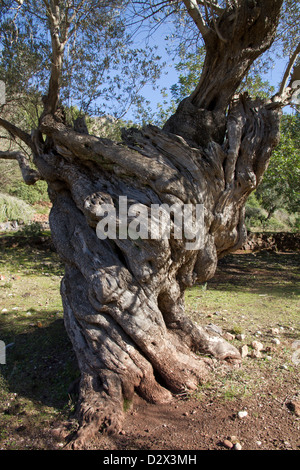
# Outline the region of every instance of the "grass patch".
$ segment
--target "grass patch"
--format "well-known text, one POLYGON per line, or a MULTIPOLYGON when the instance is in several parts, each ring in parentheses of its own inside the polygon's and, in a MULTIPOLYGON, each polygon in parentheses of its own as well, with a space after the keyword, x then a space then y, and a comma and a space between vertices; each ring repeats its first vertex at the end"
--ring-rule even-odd
POLYGON ((243 361, 242 368, 230 370, 220 368, 210 383, 200 387, 197 394, 203 398, 210 396, 224 400, 237 400, 266 393, 273 388, 278 389, 284 384, 290 384, 290 390, 299 386, 299 366, 293 362, 293 343, 300 339, 300 253, 289 254, 261 252, 256 254, 245 253, 230 255, 220 261, 215 277, 204 285, 196 285, 186 291, 186 303, 189 314, 196 322, 203 325, 212 323, 226 332, 233 334, 232 344, 238 348, 247 344, 250 353, 243 361), (251 359, 252 345, 253 340, 262 342, 264 347, 261 358, 251 359), (278 346, 273 343, 274 336, 281 342, 278 346), (243 335, 243 340, 237 339, 239 335, 243 335))
POLYGON ((299 328, 300 262, 300 257, 299 253, 289 254, 270 254, 266 252, 259 254, 239 254, 231 255, 220 261, 215 277, 206 283, 205 287, 196 285, 186 292, 186 303, 192 317, 197 321, 202 320, 210 314, 216 323, 226 326, 230 325, 230 329, 236 333, 251 332, 257 328, 271 328, 276 325, 299 328))
POLYGON ((59 288, 63 271, 63 267, 54 251, 34 248, 28 245, 16 248, 12 246, 2 246, 0 268, 0 339, 8 346, 6 350, 6 364, 0 365, 0 444, 0 448, 15 449, 21 448, 28 449, 53 448, 53 443, 49 437, 49 430, 55 422, 65 419, 73 410, 74 404, 68 392, 69 386, 79 375, 76 359, 70 342, 66 334, 63 322, 62 305, 59 288))
POLYGON ((0 194, 0 223, 8 221, 18 221, 18 222, 22 221, 27 223, 33 219, 34 212, 31 206, 23 200, 16 197, 1 193, 0 194))

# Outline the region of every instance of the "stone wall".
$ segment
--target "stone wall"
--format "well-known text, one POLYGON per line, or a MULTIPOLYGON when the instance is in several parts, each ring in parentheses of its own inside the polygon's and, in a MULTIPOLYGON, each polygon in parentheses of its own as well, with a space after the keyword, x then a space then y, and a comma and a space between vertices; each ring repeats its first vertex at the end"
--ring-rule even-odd
POLYGON ((270 250, 282 252, 291 252, 300 251, 300 233, 291 233, 283 232, 265 233, 267 232, 259 233, 255 233, 249 232, 247 240, 243 247, 243 250, 257 251, 262 250, 270 250))

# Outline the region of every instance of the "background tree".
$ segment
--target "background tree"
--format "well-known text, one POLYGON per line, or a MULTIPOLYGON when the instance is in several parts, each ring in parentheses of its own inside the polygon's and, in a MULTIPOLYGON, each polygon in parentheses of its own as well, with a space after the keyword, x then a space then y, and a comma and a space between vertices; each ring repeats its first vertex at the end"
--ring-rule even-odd
POLYGON ((299 113, 295 115, 283 115, 281 125, 281 138, 280 143, 273 153, 272 159, 261 184, 258 188, 256 194, 262 206, 268 213, 267 218, 270 218, 277 209, 284 208, 290 213, 295 213, 299 212, 300 202, 300 143, 299 139, 300 131, 299 113))
MULTIPOLYGON (((189 52, 188 47, 181 45, 179 49, 179 56, 180 60, 174 66, 175 70, 179 73, 177 82, 170 86, 169 90, 162 90, 162 94, 165 98, 162 104, 158 104, 158 111, 152 116, 152 121, 158 125, 164 125, 165 121, 174 113, 182 100, 190 95, 197 85, 203 66, 205 55, 205 47, 196 47, 195 52, 189 52)), ((268 69, 272 66, 272 62, 268 59, 265 61, 259 61, 260 65, 255 62, 243 80, 239 88, 238 92, 246 91, 252 96, 256 96, 262 98, 270 98, 275 90, 263 76, 263 71, 266 73, 268 69)))
POLYGON ((48 94, 49 76, 55 65, 60 78, 56 84, 60 91, 59 100, 70 110, 78 109, 80 113, 100 116, 110 114, 118 118, 125 114, 129 107, 142 99, 140 91, 146 84, 153 83, 160 74, 163 64, 153 48, 141 49, 133 45, 130 35, 126 32, 122 12, 129 2, 125 0, 101 1, 72 1, 56 2, 52 9, 42 0, 19 2, 13 0, 1 1, 1 59, 0 70, 1 78, 6 84, 6 107, 4 111, 8 113, 10 103, 16 103, 19 107, 12 109, 8 120, 18 122, 21 127, 26 128, 19 115, 23 106, 23 118, 31 119, 26 129, 36 128, 43 106, 42 98, 48 94), (53 47, 55 39, 60 46, 60 52, 56 54, 53 47), (54 30, 59 32, 57 37, 49 36, 50 30, 54 35, 54 30), (55 21, 50 21, 50 14, 56 14, 55 21))
MULTIPOLYGON (((288 81, 295 59, 294 54, 289 61, 280 91, 269 100, 252 99, 246 94, 237 94, 242 81, 254 61, 271 46, 275 38, 283 0, 212 1, 152 2, 148 5, 165 15, 174 14, 191 19, 187 24, 196 36, 202 35, 205 47, 205 57, 202 72, 195 90, 182 101, 162 129, 152 126, 124 131, 121 144, 89 134, 83 119, 68 124, 60 100, 60 92, 70 69, 67 52, 76 30, 78 39, 77 48, 98 31, 103 35, 119 17, 121 2, 99 2, 44 0, 19 3, 16 11, 16 2, 4 2, 3 29, 7 18, 10 31, 22 29, 25 23, 22 13, 38 19, 40 36, 48 30, 51 40, 42 56, 48 65, 50 77, 36 128, 30 133, 1 117, 0 125, 29 148, 35 166, 33 170, 22 153, 2 152, 1 157, 18 159, 28 184, 42 178, 47 181, 52 207, 50 218, 52 236, 58 252, 65 262, 65 274, 61 286, 65 325, 76 352, 81 374, 78 407, 80 427, 76 437, 76 445, 81 445, 101 427, 116 432, 122 427, 124 399, 131 400, 135 391, 152 402, 170 401, 173 393, 192 390, 213 371, 214 358, 233 362, 240 360, 239 352, 220 337, 191 321, 184 313, 184 290, 196 282, 204 282, 214 275, 218 259, 241 246, 245 239, 244 206, 248 196, 261 181, 274 148, 278 144, 281 107, 288 103, 293 93, 288 81), (151 204, 177 204, 180 209, 186 204, 204 206, 202 247, 187 249, 187 238, 177 239, 173 222, 170 239, 159 237, 146 239, 130 236, 128 219, 127 238, 122 230, 115 239, 99 239, 96 228, 103 216, 99 210, 104 202, 117 210, 120 196, 125 196, 150 216, 151 204)), ((98 43, 90 51, 91 85, 101 78, 93 72, 93 65, 102 49, 98 43)))

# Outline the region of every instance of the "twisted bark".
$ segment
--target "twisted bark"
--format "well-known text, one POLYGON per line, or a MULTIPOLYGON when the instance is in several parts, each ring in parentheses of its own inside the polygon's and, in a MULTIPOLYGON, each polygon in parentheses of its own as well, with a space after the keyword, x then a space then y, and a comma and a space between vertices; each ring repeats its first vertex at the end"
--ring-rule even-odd
POLYGON ((152 126, 140 130, 132 129, 123 133, 123 143, 119 144, 93 136, 76 132, 49 114, 42 120, 41 131, 53 141, 52 152, 36 157, 36 164, 49 185, 53 207, 50 218, 53 240, 66 265, 66 270, 61 289, 64 307, 66 328, 74 346, 82 374, 80 383, 79 414, 81 425, 76 442, 81 444, 101 426, 115 432, 122 428, 124 399, 131 400, 135 391, 153 402, 169 400, 173 394, 195 389, 212 371, 214 357, 220 360, 240 361, 239 351, 204 327, 194 324, 184 313, 184 290, 196 282, 204 282, 213 276, 219 258, 241 246, 246 236, 243 218, 245 200, 258 184, 267 165, 273 148, 278 141, 280 112, 276 109, 267 109, 262 101, 251 102, 245 95, 233 101, 227 119, 223 145, 211 140, 206 147, 189 145, 183 138, 152 126), (203 243, 201 249, 187 250, 186 238, 179 240, 174 237, 174 224, 169 239, 139 239, 123 238, 100 240, 95 229, 102 217, 98 210, 101 204, 108 203, 118 209, 119 196, 125 196, 133 203, 142 205, 149 213, 152 204, 202 204, 204 209, 203 243))

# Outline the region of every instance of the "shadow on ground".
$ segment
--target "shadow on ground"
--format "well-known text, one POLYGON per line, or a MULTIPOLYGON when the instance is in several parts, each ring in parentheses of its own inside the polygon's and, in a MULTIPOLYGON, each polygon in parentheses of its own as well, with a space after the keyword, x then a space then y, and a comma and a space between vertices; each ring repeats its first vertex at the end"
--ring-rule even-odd
POLYGON ((8 346, 6 352, 6 364, 0 366, 1 372, 9 387, 9 391, 28 398, 34 402, 39 402, 58 409, 63 409, 70 398, 69 393, 70 386, 79 375, 76 358, 66 333, 62 319, 54 319, 46 324, 46 319, 55 316, 55 312, 44 310, 38 310, 24 325, 24 317, 22 324, 25 332, 16 333, 16 326, 15 321, 8 321, 10 311, 5 316, 6 320, 0 319, 1 338, 8 346), (41 322, 44 317, 46 326, 41 322))

